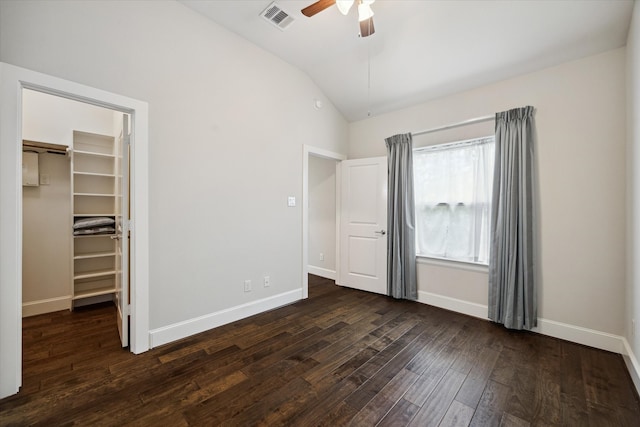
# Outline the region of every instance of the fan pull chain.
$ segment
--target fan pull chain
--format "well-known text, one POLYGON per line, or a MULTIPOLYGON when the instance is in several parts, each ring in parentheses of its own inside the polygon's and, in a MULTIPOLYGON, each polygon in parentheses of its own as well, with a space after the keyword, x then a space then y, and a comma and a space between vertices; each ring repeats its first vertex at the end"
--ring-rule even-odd
POLYGON ((367 116, 370 117, 371 115, 371 105, 370 101, 371 99, 370 95, 371 89, 371 48, 370 43, 371 45, 370 39, 367 43, 368 54, 368 58, 367 83, 368 84, 367 89, 368 93, 367 94, 367 116))

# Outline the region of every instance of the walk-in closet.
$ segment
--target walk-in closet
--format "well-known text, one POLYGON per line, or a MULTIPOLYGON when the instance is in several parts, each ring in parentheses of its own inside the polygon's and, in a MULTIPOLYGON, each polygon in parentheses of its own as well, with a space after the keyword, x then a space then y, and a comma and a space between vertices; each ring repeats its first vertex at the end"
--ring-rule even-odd
POLYGON ((23 98, 23 228, 22 312, 25 317, 100 303, 117 302, 127 264, 122 247, 128 236, 123 239, 122 214, 127 205, 126 194, 127 159, 126 140, 129 131, 125 114, 115 111, 56 96, 24 89, 23 98))

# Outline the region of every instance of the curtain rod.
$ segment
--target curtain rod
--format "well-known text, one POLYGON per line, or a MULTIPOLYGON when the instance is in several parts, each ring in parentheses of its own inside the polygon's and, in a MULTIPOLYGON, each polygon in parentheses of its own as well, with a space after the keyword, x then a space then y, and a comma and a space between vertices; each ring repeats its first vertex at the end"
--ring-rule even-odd
POLYGON ((490 116, 485 116, 471 119, 464 121, 448 125, 442 126, 421 131, 417 132, 411 132, 412 136, 416 136, 430 133, 459 127, 474 124, 496 119, 495 118, 495 115, 488 115, 490 116))

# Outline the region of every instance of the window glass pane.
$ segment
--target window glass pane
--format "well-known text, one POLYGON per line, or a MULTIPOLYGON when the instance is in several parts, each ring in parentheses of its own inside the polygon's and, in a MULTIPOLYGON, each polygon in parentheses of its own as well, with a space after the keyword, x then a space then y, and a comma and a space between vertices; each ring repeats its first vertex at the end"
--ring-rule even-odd
POLYGON ((416 210, 416 251, 418 255, 481 263, 488 263, 491 197, 494 156, 494 146, 493 137, 421 149, 414 152, 414 182, 416 210))

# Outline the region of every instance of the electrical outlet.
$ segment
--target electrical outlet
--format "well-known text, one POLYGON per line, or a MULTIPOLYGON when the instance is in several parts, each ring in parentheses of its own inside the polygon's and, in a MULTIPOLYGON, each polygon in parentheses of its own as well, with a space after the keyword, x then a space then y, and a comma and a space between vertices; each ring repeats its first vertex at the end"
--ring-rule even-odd
POLYGON ((251 292, 251 280, 245 280, 244 283, 244 292, 251 292))
POLYGON ((264 287, 269 287, 270 285, 270 277, 268 276, 264 276, 264 287))
POLYGON ((319 254, 319 259, 320 261, 324 261, 324 254, 322 253, 319 254))

